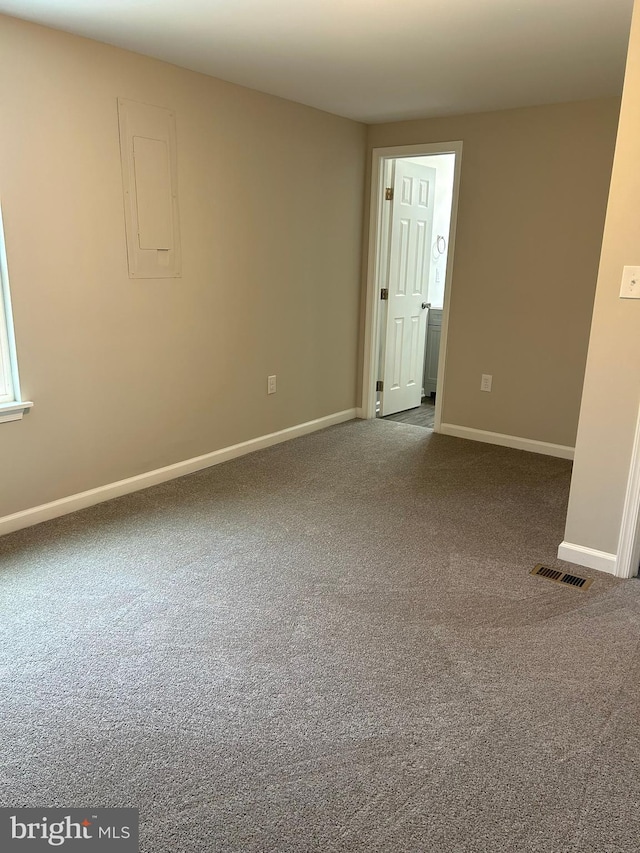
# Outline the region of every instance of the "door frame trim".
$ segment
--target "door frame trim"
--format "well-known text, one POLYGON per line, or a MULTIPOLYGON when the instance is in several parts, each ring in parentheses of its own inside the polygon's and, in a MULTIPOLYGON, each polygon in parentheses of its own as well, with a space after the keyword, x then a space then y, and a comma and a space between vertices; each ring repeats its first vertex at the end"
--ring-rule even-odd
POLYGON ((372 152, 366 296, 365 315, 365 332, 361 414, 364 419, 371 419, 376 417, 376 384, 380 340, 379 317, 379 294, 382 284, 384 270, 380 260, 383 242, 385 217, 383 191, 385 166, 391 160, 412 157, 455 153, 455 160, 449 243, 445 281, 438 373, 434 430, 440 431, 445 390, 445 376, 449 314, 452 286, 463 141, 454 141, 374 148, 372 152))
POLYGON ((616 558, 615 574, 622 578, 630 578, 638 575, 638 566, 640 559, 640 411, 636 423, 628 477, 623 507, 616 558))

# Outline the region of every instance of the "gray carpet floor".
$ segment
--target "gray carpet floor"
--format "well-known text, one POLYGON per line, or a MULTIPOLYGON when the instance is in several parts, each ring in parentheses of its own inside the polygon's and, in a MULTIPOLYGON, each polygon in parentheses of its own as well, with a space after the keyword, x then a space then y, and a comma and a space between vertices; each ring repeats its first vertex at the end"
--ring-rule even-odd
POLYGON ((640 842, 638 697, 640 617, 640 583, 599 574, 588 592, 567 588, 527 574, 537 561, 558 565, 554 552, 562 538, 570 471, 567 461, 445 437, 407 424, 373 421, 344 424, 0 539, 0 804, 17 806, 138 806, 143 853, 339 853, 502 853, 636 853, 640 842))

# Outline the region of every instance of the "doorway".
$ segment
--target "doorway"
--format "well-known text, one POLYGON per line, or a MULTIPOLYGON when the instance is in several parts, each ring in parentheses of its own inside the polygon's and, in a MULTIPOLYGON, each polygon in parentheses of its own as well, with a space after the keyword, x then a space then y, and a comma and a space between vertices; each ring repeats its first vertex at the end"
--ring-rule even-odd
POLYGON ((373 150, 373 159, 363 392, 362 418, 385 417, 438 430, 442 419, 448 315, 452 274, 462 142, 452 142, 373 150))

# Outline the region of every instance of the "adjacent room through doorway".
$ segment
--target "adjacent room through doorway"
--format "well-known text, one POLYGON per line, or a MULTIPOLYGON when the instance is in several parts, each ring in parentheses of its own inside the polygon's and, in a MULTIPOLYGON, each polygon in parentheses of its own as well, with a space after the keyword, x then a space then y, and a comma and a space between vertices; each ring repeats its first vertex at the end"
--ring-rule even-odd
POLYGON ((371 321, 375 366, 364 381, 372 383, 368 416, 386 418, 431 429, 438 428, 438 394, 442 393, 444 373, 441 366, 446 338, 442 333, 451 274, 452 254, 451 245, 455 222, 455 205, 461 148, 459 142, 439 145, 425 145, 412 156, 380 156, 378 186, 372 194, 372 236, 375 240, 375 271, 370 270, 370 295, 372 288, 377 305, 371 321))
MULTIPOLYGON (((394 197, 392 202, 388 286, 390 293, 401 284, 404 292, 421 293, 420 314, 416 317, 415 366, 412 363, 411 341, 409 345, 409 358, 405 401, 393 400, 395 385, 387 396, 386 406, 387 414, 380 413, 385 418, 430 429, 434 428, 439 356, 453 194, 455 154, 451 153, 389 161, 394 177, 394 197), (413 219, 407 216, 409 193, 415 195, 414 204, 417 214, 413 219), (403 180, 400 198, 395 196, 395 182, 399 176, 403 180), (415 233, 406 234, 413 223, 415 233), (407 180, 409 169, 415 177, 407 180), (415 263, 407 262, 415 256, 415 263)), ((397 336, 397 325, 389 323, 389 299, 386 313, 382 310, 381 323, 386 322, 386 334, 381 334, 381 366, 396 370, 401 388, 403 370, 394 361, 400 348, 394 340, 386 347, 387 335, 397 336)))

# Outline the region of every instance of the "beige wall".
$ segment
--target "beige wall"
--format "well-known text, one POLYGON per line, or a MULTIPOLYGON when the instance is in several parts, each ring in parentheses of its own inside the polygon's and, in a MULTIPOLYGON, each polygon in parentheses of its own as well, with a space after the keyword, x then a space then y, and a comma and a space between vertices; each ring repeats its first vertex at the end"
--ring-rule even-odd
POLYGON ((33 411, 21 422, 0 425, 0 516, 355 406, 365 138, 365 126, 111 47, 0 16, 0 196, 3 206, 23 396, 36 402, 33 411), (127 269, 116 101, 118 96, 176 110, 183 274, 179 280, 129 280, 127 269), (278 394, 266 396, 266 376, 278 374, 278 394))
POLYGON ((601 100, 427 120, 378 125, 369 128, 369 148, 431 142, 463 140, 462 170, 447 358, 447 378, 443 422, 564 445, 574 446, 619 105, 619 99, 601 100), (493 391, 489 394, 479 391, 481 373, 493 374, 493 391))
POLYGON ((623 265, 640 265, 640 250, 638 200, 640 193, 640 160, 639 156, 640 122, 640 12, 637 2, 631 34, 625 83, 595 302, 565 539, 569 542, 609 553, 616 553, 635 427, 640 399, 640 300, 620 300, 619 295, 623 265))

